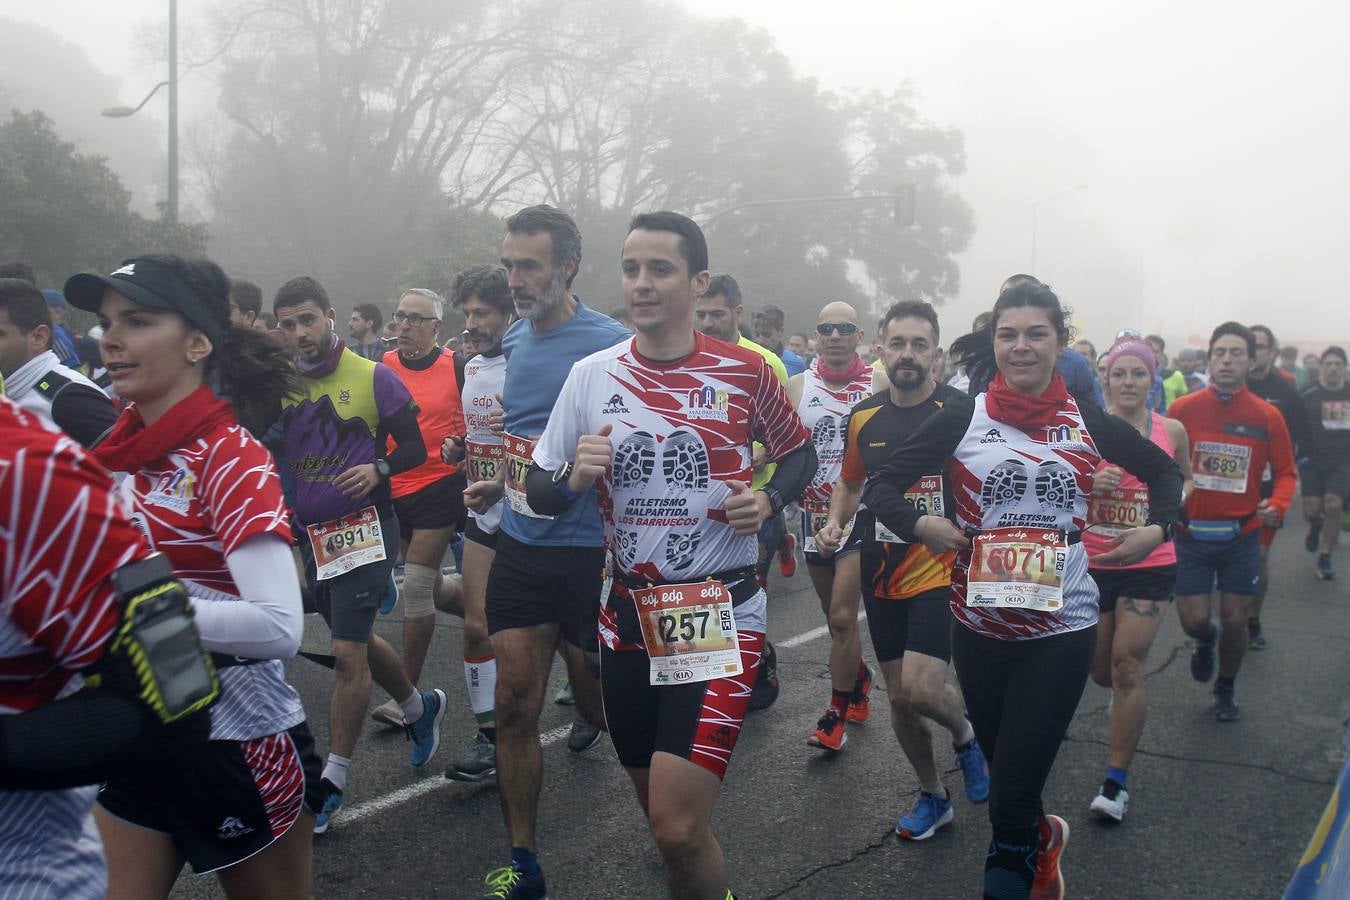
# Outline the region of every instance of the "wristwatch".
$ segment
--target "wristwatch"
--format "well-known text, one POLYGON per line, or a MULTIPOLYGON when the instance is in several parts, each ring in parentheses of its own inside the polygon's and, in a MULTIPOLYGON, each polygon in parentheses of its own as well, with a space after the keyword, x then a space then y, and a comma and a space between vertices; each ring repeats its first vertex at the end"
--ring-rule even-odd
POLYGON ((759 490, 765 493, 770 502, 771 510, 771 515, 776 515, 781 512, 785 505, 782 496, 778 490, 767 483, 762 487, 759 490))
POLYGON ((1151 521, 1144 523, 1147 525, 1155 525, 1162 529, 1163 535, 1162 541, 1165 543, 1172 540, 1174 536, 1173 530, 1173 526, 1159 521, 1151 521))
POLYGON ((568 483, 568 480, 573 470, 573 464, 569 462, 565 464, 555 471, 552 476, 552 480, 555 487, 569 502, 577 499, 581 495, 572 489, 568 483))
POLYGON ((389 464, 385 458, 375 460, 374 464, 378 477, 384 481, 388 481, 391 476, 391 470, 389 464))

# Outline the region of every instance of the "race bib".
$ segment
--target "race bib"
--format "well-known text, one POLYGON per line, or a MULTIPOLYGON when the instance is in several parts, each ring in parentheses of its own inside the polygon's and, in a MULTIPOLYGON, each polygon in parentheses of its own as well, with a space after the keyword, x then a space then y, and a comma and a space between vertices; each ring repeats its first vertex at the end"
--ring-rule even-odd
POLYGON ((660 685, 700 682, 742 674, 742 668, 730 593, 721 582, 709 580, 703 582, 638 589, 632 592, 650 662, 650 685, 660 685))
POLYGON ((509 434, 503 434, 503 449, 506 464, 505 487, 505 495, 511 509, 520 515, 538 519, 548 519, 553 517, 540 515, 531 509, 526 498, 526 477, 532 462, 533 440, 522 438, 509 434))
POLYGON ((468 482, 495 480, 505 455, 504 445, 500 443, 484 443, 466 439, 464 446, 468 482))
POLYGON ((1350 430, 1350 401, 1323 401, 1321 405, 1321 417, 1323 428, 1330 431, 1350 430))
POLYGON ((331 579, 365 565, 387 559, 378 513, 373 505, 361 510, 335 520, 308 526, 307 532, 316 564, 316 578, 320 581, 331 579))
MULTIPOLYGON (((924 476, 905 492, 905 499, 913 503, 920 515, 929 515, 945 517, 945 511, 942 475, 924 476)), ((884 543, 909 544, 890 530, 879 519, 875 519, 876 540, 884 543)))
MULTIPOLYGON (((799 504, 802 510, 803 533, 803 550, 807 552, 818 553, 815 537, 816 533, 828 523, 829 503, 801 500, 799 504)), ((856 512, 854 517, 844 526, 841 545, 846 542, 853 528, 856 517, 856 512)))
POLYGON ((981 533, 974 538, 967 582, 967 606, 1024 609, 1053 612, 1063 606, 1063 583, 1068 553, 1067 543, 1059 532, 1020 528, 1000 528, 981 533))
POLYGON ((1142 526, 1147 520, 1149 505, 1149 495, 1147 489, 1117 489, 1101 494, 1094 492, 1091 496, 1088 515, 1088 524, 1096 533, 1112 537, 1118 536, 1133 528, 1142 526))
POLYGON ((1251 448, 1244 445, 1210 441, 1197 441, 1193 456, 1193 476, 1197 488, 1227 493, 1245 494, 1251 459, 1251 448))

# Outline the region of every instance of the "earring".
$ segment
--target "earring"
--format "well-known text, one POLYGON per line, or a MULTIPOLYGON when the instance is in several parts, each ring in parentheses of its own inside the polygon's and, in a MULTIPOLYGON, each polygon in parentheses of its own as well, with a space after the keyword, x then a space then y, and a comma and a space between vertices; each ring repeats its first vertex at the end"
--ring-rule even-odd
POLYGON ((187 361, 190 366, 195 366, 199 364, 200 360, 198 357, 189 356, 187 361))

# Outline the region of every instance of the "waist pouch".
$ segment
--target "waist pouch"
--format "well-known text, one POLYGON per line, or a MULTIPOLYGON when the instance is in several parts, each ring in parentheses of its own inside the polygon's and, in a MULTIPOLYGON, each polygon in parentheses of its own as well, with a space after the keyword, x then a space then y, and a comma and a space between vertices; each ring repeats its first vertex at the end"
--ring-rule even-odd
POLYGON ((1238 520, 1189 520, 1184 526, 1188 535, 1198 541, 1209 543, 1217 543, 1233 541, 1239 534, 1251 516, 1238 520))

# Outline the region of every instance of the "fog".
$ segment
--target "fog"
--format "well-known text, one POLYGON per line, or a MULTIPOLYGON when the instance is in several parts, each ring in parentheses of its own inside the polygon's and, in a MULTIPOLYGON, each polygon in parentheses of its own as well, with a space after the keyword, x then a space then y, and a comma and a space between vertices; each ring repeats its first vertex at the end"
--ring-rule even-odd
MULTIPOLYGON (((1160 332, 1172 346, 1198 341, 1219 320, 1267 323, 1282 341, 1309 349, 1350 340, 1350 316, 1335 274, 1345 235, 1340 220, 1350 201, 1350 136, 1347 132, 1350 7, 1334 3, 1111 3, 969 0, 958 3, 840 0, 825 7, 760 0, 684 0, 689 9, 704 16, 736 16, 767 31, 798 70, 830 88, 913 86, 922 117, 964 132, 967 168, 953 186, 974 209, 975 233, 968 249, 958 256, 962 289, 941 310, 947 335, 963 330, 975 313, 989 306, 1003 276, 1033 267, 1076 311, 1076 325, 1100 347, 1125 325, 1160 332)), ((87 52, 94 65, 122 80, 120 102, 134 105, 162 75, 163 65, 152 58, 168 5, 160 0, 25 2, 0 0, 0 16, 40 23, 87 52)), ((183 81, 184 128, 212 112, 216 98, 210 75, 191 71, 183 81)), ((133 123, 108 120, 70 131, 85 150, 112 154, 110 131, 133 123)), ((154 100, 143 112, 161 138, 145 155, 162 153, 164 105, 154 100)), ((136 171, 120 173, 141 204, 152 189, 136 171)), ((181 0, 178 13, 186 33, 203 0, 181 0)), ((60 83, 61 61, 52 59, 41 77, 60 83)), ((88 102, 92 123, 105 98, 88 102)), ((751 307, 773 299, 746 297, 751 307)))

